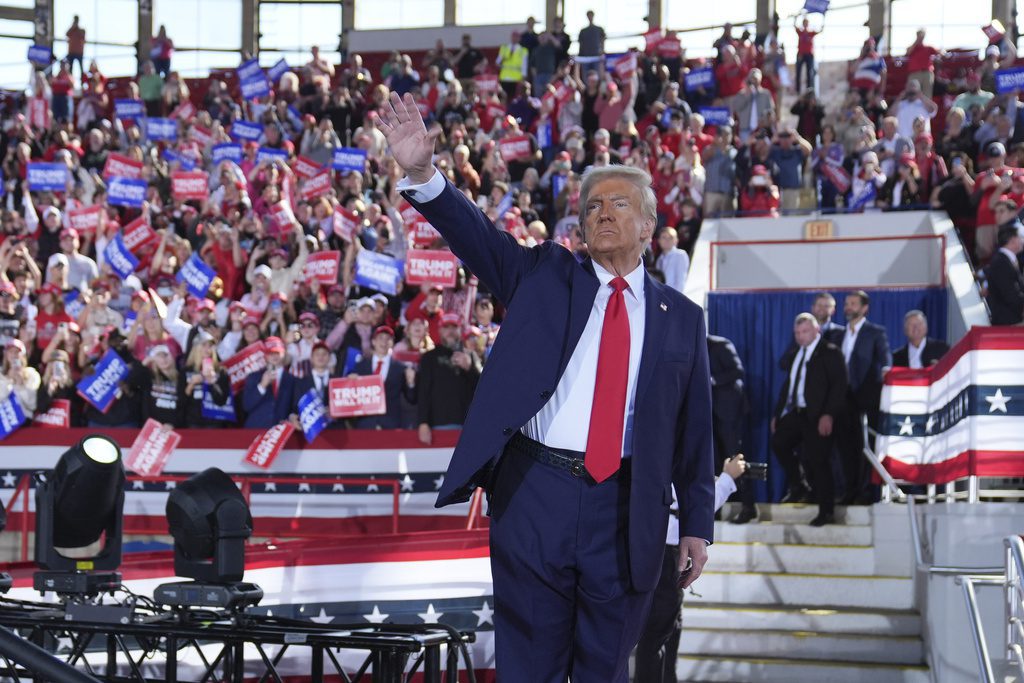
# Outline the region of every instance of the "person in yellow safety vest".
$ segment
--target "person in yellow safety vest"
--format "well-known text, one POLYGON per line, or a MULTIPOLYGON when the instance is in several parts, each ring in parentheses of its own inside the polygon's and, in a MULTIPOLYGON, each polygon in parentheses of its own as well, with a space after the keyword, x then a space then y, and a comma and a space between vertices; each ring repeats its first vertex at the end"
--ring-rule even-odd
POLYGON ((500 46, 496 64, 500 67, 499 78, 501 85, 507 96, 507 101, 511 101, 515 96, 517 85, 526 78, 528 67, 528 50, 520 45, 520 32, 513 30, 509 43, 500 46))

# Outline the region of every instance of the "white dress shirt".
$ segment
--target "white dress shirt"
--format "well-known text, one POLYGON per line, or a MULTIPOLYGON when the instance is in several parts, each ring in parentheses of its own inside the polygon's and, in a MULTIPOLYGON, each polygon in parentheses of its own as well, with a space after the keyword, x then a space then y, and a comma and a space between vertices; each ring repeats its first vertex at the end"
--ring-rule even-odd
POLYGON ((325 370, 321 372, 314 370, 311 373, 311 377, 313 381, 314 387, 321 396, 322 397, 329 385, 330 377, 330 372, 325 370))
POLYGON ((690 264, 690 260, 687 251, 677 248, 659 255, 655 266, 664 274, 666 284, 677 291, 683 292, 690 264))
POLYGON ((384 356, 379 356, 375 354, 371 356, 370 374, 380 374, 381 378, 386 378, 389 371, 391 360, 391 355, 390 353, 384 356), (381 365, 381 369, 379 373, 376 372, 377 365, 380 361, 381 365))
POLYGON ((919 347, 915 347, 912 343, 908 342, 907 348, 908 352, 908 366, 913 369, 920 369, 924 368, 921 358, 926 345, 926 339, 923 339, 919 347))
MULTIPOLYGON (((807 371, 807 364, 811 358, 821 338, 820 334, 806 347, 801 347, 798 352, 791 367, 788 388, 791 396, 795 383, 796 387, 796 393, 795 402, 797 408, 806 408, 807 406, 805 395, 805 390, 807 371), (796 378, 799 371, 800 378, 798 383, 796 378), (800 372, 801 363, 804 371, 800 372)), ((787 396, 787 404, 789 397, 787 396)))
MULTIPOLYGON (((724 505, 727 500, 737 489, 736 481, 728 474, 724 472, 715 479, 715 489, 714 508, 716 512, 724 505)), ((673 486, 673 501, 666 536, 666 545, 678 546, 679 540, 678 500, 673 486)))
POLYGON ((850 359, 855 346, 858 333, 866 319, 861 319, 857 324, 849 323, 846 327, 842 343, 842 352, 844 356, 846 364, 849 365, 850 359))

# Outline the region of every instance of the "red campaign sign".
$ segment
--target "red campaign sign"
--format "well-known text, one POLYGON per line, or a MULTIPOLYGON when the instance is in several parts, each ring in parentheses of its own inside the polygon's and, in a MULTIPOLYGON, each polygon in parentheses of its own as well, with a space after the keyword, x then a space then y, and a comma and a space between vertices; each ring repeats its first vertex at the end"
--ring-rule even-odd
POLYGON ((499 147, 502 158, 507 162, 528 158, 532 155, 532 151, 529 137, 522 135, 506 138, 500 141, 499 147))
POLYGON ((46 412, 37 414, 33 419, 33 425, 38 427, 47 428, 63 428, 65 429, 70 427, 70 400, 66 399, 53 399, 51 406, 46 412))
POLYGON ((426 219, 419 217, 417 221, 411 224, 410 229, 413 239, 413 244, 418 248, 426 248, 434 245, 441 235, 426 219))
POLYGON ((360 222, 358 214, 339 206, 335 211, 333 217, 333 232, 342 239, 350 243, 360 222))
POLYGON ((196 107, 191 102, 186 101, 174 109, 170 114, 170 118, 177 118, 185 120, 190 120, 196 115, 196 107))
POLYGON ((329 397, 329 413, 332 418, 340 418, 384 414, 386 410, 386 404, 383 377, 379 375, 371 375, 351 378, 336 378, 329 381, 328 393, 329 397))
POLYGON ((262 434, 256 437, 247 450, 244 462, 263 469, 269 469, 280 452, 288 439, 295 430, 294 424, 283 422, 272 427, 262 434))
POLYGON ((37 129, 48 129, 50 117, 49 103, 46 98, 38 97, 30 97, 28 106, 30 126, 37 129))
POLYGON ((305 201, 310 201, 328 192, 331 187, 331 174, 327 169, 310 178, 306 178, 303 182, 301 193, 302 197, 305 201))
POLYGON ((663 39, 661 28, 654 28, 642 35, 644 35, 646 51, 649 52, 653 51, 663 39))
POLYGON ((1003 40, 1005 33, 1004 31, 992 24, 983 26, 982 29, 991 44, 995 44, 1003 40))
POLYGON ((103 210, 103 206, 93 206, 91 207, 74 210, 68 212, 68 218, 70 226, 81 233, 95 233, 98 227, 100 221, 100 217, 103 210))
POLYGON ((192 128, 192 138, 204 148, 209 147, 213 142, 213 137, 212 132, 208 129, 198 125, 194 125, 192 128))
POLYGON ((267 366, 264 344, 260 342, 246 347, 221 363, 228 375, 233 393, 238 393, 244 386, 246 378, 252 373, 261 373, 267 366))
POLYGON ((415 249, 407 252, 406 271, 406 282, 410 285, 435 284, 447 287, 454 287, 456 281, 457 259, 450 251, 440 250, 427 250, 415 249))
POLYGON ((616 60, 614 66, 614 70, 617 77, 621 79, 626 79, 631 78, 637 69, 637 57, 635 52, 630 52, 616 60))
POLYGON ((659 56, 667 58, 676 58, 681 56, 682 49, 680 40, 677 38, 666 38, 658 43, 657 49, 659 56))
POLYGON ((497 74, 492 74, 474 76, 474 80, 476 85, 477 92, 482 93, 489 93, 497 91, 498 87, 499 87, 497 74))
POLYGON ((141 216, 124 226, 122 239, 126 247, 134 253, 140 250, 148 244, 158 238, 157 234, 152 229, 146 221, 145 216, 141 216))
POLYGON ((403 197, 400 201, 397 208, 405 223, 407 224, 415 222, 423 219, 422 215, 407 201, 403 197))
POLYGON ((181 440, 181 435, 173 431, 165 431, 157 420, 150 418, 145 423, 136 438, 124 462, 125 468, 142 476, 156 476, 161 474, 169 458, 181 440))
POLYGON ((272 206, 270 213, 271 219, 271 233, 276 235, 286 231, 291 230, 295 220, 294 214, 289 203, 283 200, 272 206))
POLYGON ((337 283, 341 255, 341 251, 324 251, 308 255, 304 271, 304 278, 307 283, 316 280, 325 285, 331 285, 337 283))
POLYGON ((208 199, 208 179, 206 171, 195 171, 187 172, 179 171, 172 174, 172 194, 175 199, 186 200, 197 200, 202 201, 208 199))
POLYGON ((293 163, 293 171, 299 176, 303 178, 311 178, 317 175, 321 171, 322 166, 304 156, 299 156, 293 163))
POLYGON ((421 352, 412 350, 406 351, 398 351, 396 350, 392 352, 392 359, 397 362, 405 363, 414 366, 418 366, 422 356, 421 352))
POLYGON ((104 166, 103 175, 104 178, 115 177, 123 177, 133 179, 140 179, 142 174, 143 164, 120 154, 110 153, 104 166))
POLYGON ((489 105, 486 110, 487 116, 492 120, 504 119, 507 113, 506 109, 498 105, 489 105))
POLYGON ((563 104, 572 98, 574 91, 562 81, 559 81, 555 86, 555 95, 560 104, 563 104))

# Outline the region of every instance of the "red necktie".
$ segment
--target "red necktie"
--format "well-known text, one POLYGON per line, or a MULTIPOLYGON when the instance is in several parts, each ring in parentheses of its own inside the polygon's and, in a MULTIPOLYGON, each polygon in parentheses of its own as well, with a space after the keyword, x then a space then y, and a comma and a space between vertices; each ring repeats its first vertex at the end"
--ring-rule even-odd
POLYGON ((381 375, 383 360, 378 358, 375 362, 375 366, 374 373, 376 375, 381 375))
POLYGON ((609 284, 613 289, 606 308, 600 343, 593 403, 585 457, 585 467, 597 483, 604 481, 619 469, 621 462, 629 364, 630 336, 629 322, 622 290, 629 286, 622 277, 616 277, 609 284))

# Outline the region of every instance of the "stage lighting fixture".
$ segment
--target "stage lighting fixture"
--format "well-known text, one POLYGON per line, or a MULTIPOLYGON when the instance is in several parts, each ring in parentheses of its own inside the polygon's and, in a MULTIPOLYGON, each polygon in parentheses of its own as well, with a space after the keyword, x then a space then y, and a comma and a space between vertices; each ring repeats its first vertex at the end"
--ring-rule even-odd
POLYGON ((158 603, 184 607, 203 606, 233 609, 256 604, 263 598, 262 590, 254 584, 243 583, 245 542, 252 534, 252 517, 244 498, 231 478, 220 469, 210 468, 183 481, 169 494, 166 509, 170 532, 174 540, 174 565, 176 574, 194 581, 164 584, 157 587, 153 597, 158 603))
POLYGON ((34 477, 36 489, 36 532, 35 561, 43 570, 34 574, 34 587, 41 592, 53 591, 59 594, 92 595, 114 589, 121 581, 121 575, 115 571, 121 563, 125 474, 119 446, 105 435, 88 435, 62 455, 53 470, 35 473, 34 477))

